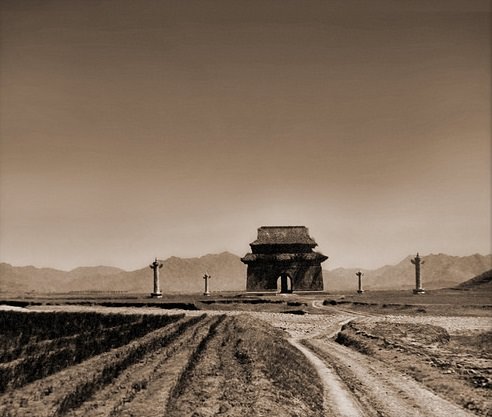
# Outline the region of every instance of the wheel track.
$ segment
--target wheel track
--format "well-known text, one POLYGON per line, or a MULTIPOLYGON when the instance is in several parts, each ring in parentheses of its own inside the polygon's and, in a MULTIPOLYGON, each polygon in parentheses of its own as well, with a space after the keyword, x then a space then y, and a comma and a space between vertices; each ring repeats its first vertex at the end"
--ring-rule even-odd
POLYGON ((363 417, 365 416, 358 402, 351 393, 344 389, 344 385, 341 379, 331 367, 327 367, 325 362, 319 355, 315 353, 311 346, 307 344, 303 345, 298 340, 290 339, 290 343, 302 352, 315 367, 325 387, 324 398, 324 414, 340 417, 363 417))
POLYGON ((374 358, 366 356, 351 349, 330 341, 313 339, 304 343, 328 365, 333 368, 363 406, 365 414, 369 416, 389 416, 412 417, 428 416, 437 417, 468 417, 473 415, 446 400, 440 398, 411 378, 400 373, 374 358))
MULTIPOLYGON (((420 417, 424 416, 435 417, 469 417, 473 415, 448 401, 434 394, 411 378, 402 374, 383 363, 330 340, 338 330, 323 336, 319 335, 302 341, 304 348, 309 350, 303 352, 313 363, 320 359, 324 364, 326 369, 318 363, 318 369, 328 374, 327 389, 336 392, 341 388, 342 381, 350 391, 352 398, 360 404, 363 411, 362 415, 369 417, 384 417, 388 416, 411 417, 420 417), (329 373, 330 369, 338 375, 334 378, 329 373), (312 353, 316 358, 309 358, 312 353), (330 388, 330 383, 335 385, 330 388)), ((354 312, 340 308, 321 306, 319 302, 313 301, 313 307, 324 310, 339 311, 350 314, 355 318, 366 320, 380 316, 376 314, 354 312)), ((333 402, 327 406, 338 415, 351 415, 350 406, 341 411, 333 402)), ((346 319, 339 322, 338 327, 352 320, 346 319)))

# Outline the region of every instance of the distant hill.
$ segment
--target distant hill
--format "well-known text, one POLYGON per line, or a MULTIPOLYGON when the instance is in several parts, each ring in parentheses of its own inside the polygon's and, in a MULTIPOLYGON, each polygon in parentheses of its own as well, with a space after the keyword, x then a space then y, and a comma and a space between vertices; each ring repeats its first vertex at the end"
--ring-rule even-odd
POLYGON ((29 291, 40 292, 64 292, 69 288, 71 282, 79 280, 89 280, 97 282, 106 277, 123 272, 123 270, 118 268, 104 266, 88 267, 80 267, 67 272, 50 268, 38 268, 31 266, 19 267, 15 267, 5 263, 0 263, 0 289, 3 291, 21 291, 25 292, 29 291))
MULTIPOLYGON (((219 254, 211 254, 196 258, 185 258, 171 257, 162 261, 163 266, 160 270, 160 284, 163 292, 201 292, 204 288, 203 276, 206 271, 211 275, 210 286, 211 290, 224 291, 239 291, 245 289, 246 266, 241 262, 239 257, 227 252, 219 254)), ((152 292, 153 274, 150 268, 147 266, 141 269, 129 272, 123 271, 107 276, 102 280, 95 278, 89 279, 85 277, 73 281, 70 286, 73 290, 84 291, 97 289, 103 291, 115 290, 133 292, 152 292)))
MULTIPOLYGON (((485 256, 477 254, 463 257, 440 254, 421 257, 425 262, 421 268, 421 275, 424 288, 431 289, 450 287, 470 279, 491 268, 492 264, 492 255, 485 256)), ((409 289, 415 287, 415 267, 410 261, 415 255, 407 257, 396 265, 387 265, 375 270, 360 270, 364 273, 363 280, 363 289, 409 289)), ((359 269, 353 268, 349 269, 338 268, 330 271, 323 271, 325 290, 330 291, 343 290, 341 291, 356 290, 357 286, 357 278, 355 274, 359 269)))
MULTIPOLYGON (((76 291, 121 291, 143 293, 150 293, 152 289, 153 277, 152 272, 148 266, 134 271, 125 271, 118 268, 100 266, 96 267, 80 267, 68 272, 46 268, 37 268, 32 266, 22 267, 15 267, 5 263, 0 263, 0 291, 5 292, 55 292, 62 293, 76 291)), ((212 276, 210 286, 212 290, 231 291, 245 290, 246 266, 241 262, 239 257, 227 252, 219 254, 207 255, 197 258, 185 258, 171 257, 163 261, 163 267, 160 271, 160 279, 162 290, 168 292, 198 292, 203 291, 203 275, 206 271, 212 276)))
MULTIPOLYGON (((143 293, 150 293, 152 289, 152 272, 148 266, 134 271, 125 271, 118 268, 102 266, 92 267, 80 267, 68 272, 49 268, 37 268, 32 266, 16 267, 0 262, 0 292, 33 292, 40 293, 55 292, 62 293, 80 291, 117 291, 143 293)), ((160 271, 162 291, 167 292, 203 292, 203 275, 206 271, 212 276, 210 287, 212 291, 245 291, 246 275, 246 267, 236 255, 226 252, 218 254, 211 254, 196 258, 185 258, 171 257, 162 261, 163 267, 160 271)), ((475 255, 462 257, 441 254, 424 256, 425 263, 422 267, 423 286, 428 289, 451 287, 466 281, 490 269, 492 265, 492 255, 475 255)), ((409 260, 414 256, 409 256, 396 265, 387 265, 375 270, 364 270, 363 284, 365 289, 409 289, 414 287, 415 277, 414 267, 409 260)), ((355 290, 357 285, 356 268, 338 268, 330 271, 323 271, 325 290, 330 291, 340 290, 345 291, 355 290)))
POLYGON ((469 290, 492 291, 492 269, 491 269, 479 275, 454 287, 454 289, 469 290))

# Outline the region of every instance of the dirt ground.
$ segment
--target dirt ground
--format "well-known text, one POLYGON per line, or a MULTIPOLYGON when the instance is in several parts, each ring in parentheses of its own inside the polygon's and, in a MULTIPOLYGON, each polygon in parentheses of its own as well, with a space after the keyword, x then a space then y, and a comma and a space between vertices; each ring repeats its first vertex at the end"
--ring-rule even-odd
MULTIPOLYGON (((303 354, 288 342, 284 332, 248 315, 198 314, 192 312, 186 316, 178 315, 178 321, 134 339, 129 343, 96 355, 79 363, 75 362, 61 370, 28 383, 8 388, 0 397, 0 413, 1 417, 84 416, 125 416, 142 417, 163 415, 205 417, 219 415, 234 417, 271 415, 282 416, 320 416, 323 408, 323 387, 315 368, 303 354)), ((130 307, 124 309, 97 307, 57 306, 49 308, 57 314, 64 312, 115 312, 128 314, 128 318, 134 317, 135 309, 130 307)), ((16 363, 30 361, 28 356, 13 360, 2 360, 0 367, 17 370, 16 363)), ((48 309, 30 309, 25 314, 34 318, 48 309)), ((162 317, 162 310, 150 309, 156 317, 162 317)), ((35 348, 41 344, 33 341, 33 358, 37 355, 35 348)), ((30 372, 22 367, 21 372, 30 372)))
POLYGON ((416 295, 409 291, 369 291, 361 294, 347 293, 333 293, 324 298, 325 304, 336 305, 341 309, 347 309, 354 312, 381 314, 390 314, 420 316, 430 315, 435 316, 480 316, 492 317, 492 291, 440 289, 428 291, 424 294, 416 295))
POLYGON ((118 380, 70 415, 115 415, 136 416, 153 415, 163 408, 159 388, 166 379, 165 389, 176 394, 165 412, 172 416, 241 416, 258 415, 293 416, 297 415, 330 416, 491 416, 491 365, 490 338, 492 324, 486 296, 462 295, 439 293, 427 298, 400 293, 400 298, 394 294, 373 294, 365 298, 323 294, 314 296, 256 297, 257 302, 242 302, 245 297, 229 294, 223 297, 192 300, 201 310, 169 310, 158 307, 114 307, 63 305, 31 306, 29 310, 78 311, 98 311, 134 314, 136 309, 140 313, 152 314, 185 313, 187 317, 196 317, 206 312, 210 320, 220 315, 250 317, 240 325, 225 321, 217 324, 217 333, 207 339, 210 328, 177 343, 185 347, 191 342, 191 350, 177 348, 171 359, 164 360, 161 352, 145 360, 162 364, 155 367, 154 382, 136 389, 134 379, 118 380), (274 351, 275 343, 265 350, 276 353, 269 358, 259 356, 257 347, 266 343, 255 333, 247 333, 247 328, 263 321, 283 333, 275 333, 275 340, 289 340, 292 350, 274 351), (201 356, 188 374, 187 383, 179 388, 179 377, 195 347, 208 340, 201 356), (317 371, 319 383, 309 386, 307 376, 313 376, 317 371), (268 364, 281 357, 274 371, 267 372, 268 364), (108 401, 104 398, 117 398, 108 409, 100 406, 108 401), (128 386, 123 396, 115 395, 114 389, 128 386), (164 377, 164 371, 175 369, 174 378, 164 377), (285 394, 300 391, 297 398, 285 394), (283 360, 287 352, 295 359, 283 360), (322 389, 318 395, 308 395, 317 389, 322 389), (257 370, 252 372, 251 363, 257 364, 257 370), (294 380, 293 385, 281 385, 294 380), (311 387, 303 392, 299 387, 311 387))
MULTIPOLYGON (((415 380, 463 408, 474 412, 479 415, 487 415, 492 406, 490 395, 492 386, 492 331, 478 328, 472 330, 464 323, 466 329, 456 323, 457 319, 447 328, 455 333, 450 333, 443 327, 432 324, 420 324, 398 321, 392 318, 392 320, 380 321, 353 321, 343 326, 336 339, 338 343, 351 347, 371 358, 376 359, 411 377, 415 380)), ((441 319, 434 322, 443 324, 441 319)))

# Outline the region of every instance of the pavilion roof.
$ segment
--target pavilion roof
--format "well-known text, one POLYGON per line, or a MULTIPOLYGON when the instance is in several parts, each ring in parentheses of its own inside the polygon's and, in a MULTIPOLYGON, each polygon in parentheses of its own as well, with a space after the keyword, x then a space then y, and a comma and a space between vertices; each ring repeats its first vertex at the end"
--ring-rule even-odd
POLYGON ((257 238, 251 245, 294 245, 299 244, 304 245, 317 246, 316 242, 310 237, 308 228, 304 226, 263 226, 258 229, 258 234, 257 238))

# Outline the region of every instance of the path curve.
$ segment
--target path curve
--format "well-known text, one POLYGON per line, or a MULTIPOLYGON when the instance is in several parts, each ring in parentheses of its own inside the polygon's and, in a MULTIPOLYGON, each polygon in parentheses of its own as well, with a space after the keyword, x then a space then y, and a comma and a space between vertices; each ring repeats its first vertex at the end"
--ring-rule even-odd
POLYGON ((351 393, 345 387, 343 382, 333 369, 327 367, 323 361, 309 349, 301 344, 297 339, 289 339, 290 343, 304 354, 314 366, 320 377, 324 386, 324 403, 325 413, 329 413, 341 417, 363 417, 364 415, 359 405, 351 393))
POLYGON ((344 417, 367 417, 384 416, 407 417, 471 417, 475 415, 436 395, 412 378, 402 374, 384 363, 341 345, 331 340, 337 333, 342 325, 356 318, 371 320, 376 315, 352 312, 325 305, 313 300, 312 305, 317 309, 343 313, 339 320, 335 320, 332 326, 317 334, 312 334, 307 338, 294 337, 289 340, 291 344, 301 351, 314 366, 320 376, 325 388, 325 414, 344 417))
POLYGON ((403 374, 374 358, 365 355, 332 341, 312 339, 307 342, 310 347, 325 364, 334 368, 337 374, 346 384, 346 389, 350 389, 355 395, 367 415, 410 417, 419 417, 423 416, 430 417, 470 417, 475 415, 466 411, 454 404, 438 396, 410 377, 403 374))

